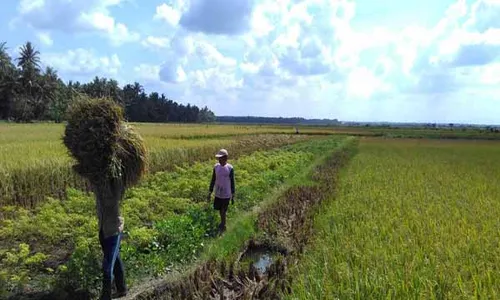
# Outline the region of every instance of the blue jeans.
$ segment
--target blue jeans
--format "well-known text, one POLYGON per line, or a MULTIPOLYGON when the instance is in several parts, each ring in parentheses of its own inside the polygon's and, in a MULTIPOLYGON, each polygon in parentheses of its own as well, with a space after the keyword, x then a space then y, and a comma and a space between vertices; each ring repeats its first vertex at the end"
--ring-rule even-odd
POLYGON ((121 261, 120 254, 120 248, 121 234, 116 235, 104 238, 101 230, 99 233, 99 238, 103 253, 102 272, 103 270, 103 283, 101 299, 111 299, 113 280, 116 285, 117 292, 122 292, 126 291, 126 286, 123 261, 121 261))

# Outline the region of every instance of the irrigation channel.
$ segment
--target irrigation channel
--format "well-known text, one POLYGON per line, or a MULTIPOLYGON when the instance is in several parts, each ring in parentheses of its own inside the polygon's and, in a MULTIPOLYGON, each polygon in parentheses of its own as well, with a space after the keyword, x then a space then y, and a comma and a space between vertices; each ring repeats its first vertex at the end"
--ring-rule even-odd
POLYGON ((201 264, 186 274, 146 284, 131 291, 125 299, 143 300, 148 299, 280 299, 284 293, 293 292, 290 287, 293 279, 288 272, 288 266, 294 265, 298 261, 309 238, 312 234, 312 220, 320 202, 334 198, 336 190, 339 172, 349 161, 356 152, 357 148, 357 138, 347 138, 341 146, 324 155, 305 176, 299 184, 291 185, 265 208, 259 210, 256 217, 257 237, 247 240, 240 251, 228 259, 211 259, 201 264))

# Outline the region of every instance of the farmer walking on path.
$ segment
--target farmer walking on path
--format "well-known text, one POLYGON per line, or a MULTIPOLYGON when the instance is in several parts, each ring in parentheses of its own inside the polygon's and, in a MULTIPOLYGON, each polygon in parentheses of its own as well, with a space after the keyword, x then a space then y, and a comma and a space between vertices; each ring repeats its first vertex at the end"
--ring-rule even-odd
POLYGON ((125 190, 138 183, 146 171, 147 159, 145 146, 141 137, 125 122, 122 108, 112 100, 107 98, 97 99, 83 98, 71 105, 68 111, 68 119, 63 140, 65 145, 77 162, 73 168, 78 174, 87 179, 95 196, 96 210, 98 221, 99 239, 103 254, 102 261, 102 283, 101 300, 107 300, 127 295, 127 289, 123 262, 120 257, 120 247, 124 226, 124 219, 120 214, 120 204, 124 197, 125 190), (116 288, 116 293, 111 292, 116 288))
POLYGON ((211 181, 209 189, 208 202, 210 199, 215 187, 215 197, 213 206, 215 210, 219 210, 221 221, 219 227, 219 233, 226 231, 226 214, 230 200, 232 204, 234 204, 235 184, 233 166, 227 162, 228 158, 228 151, 222 148, 216 155, 219 161, 214 167, 213 169, 211 181))

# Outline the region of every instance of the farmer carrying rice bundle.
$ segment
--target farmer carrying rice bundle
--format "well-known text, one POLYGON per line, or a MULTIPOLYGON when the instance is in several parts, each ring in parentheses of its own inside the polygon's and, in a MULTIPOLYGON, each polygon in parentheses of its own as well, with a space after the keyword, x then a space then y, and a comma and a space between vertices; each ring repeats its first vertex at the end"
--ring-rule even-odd
POLYGON ((219 210, 221 221, 219 227, 220 234, 226 230, 226 214, 230 200, 232 204, 234 204, 235 184, 233 166, 227 162, 228 158, 228 150, 222 149, 215 155, 219 162, 214 166, 209 189, 208 200, 210 200, 215 187, 214 209, 219 210))
POLYGON ((66 126, 63 142, 77 162, 73 167, 75 171, 88 181, 95 196, 99 230, 99 238, 103 253, 102 269, 103 275, 103 283, 101 295, 101 299, 109 299, 126 295, 127 291, 123 264, 120 258, 120 243, 124 226, 124 220, 120 215, 120 209, 119 204, 123 197, 125 189, 137 183, 146 171, 146 151, 142 138, 124 122, 122 108, 111 99, 84 99, 75 103, 68 112, 68 122, 66 126), (112 296, 112 285, 114 281, 117 293, 112 296))

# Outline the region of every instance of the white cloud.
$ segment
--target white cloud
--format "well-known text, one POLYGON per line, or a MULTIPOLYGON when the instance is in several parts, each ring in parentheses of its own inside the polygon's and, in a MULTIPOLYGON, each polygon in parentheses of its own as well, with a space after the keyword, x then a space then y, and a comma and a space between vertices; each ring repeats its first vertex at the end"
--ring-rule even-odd
POLYGON ((156 14, 154 15, 154 19, 157 20, 162 20, 173 26, 179 25, 178 24, 181 17, 181 13, 179 10, 175 9, 171 6, 164 3, 157 7, 156 8, 156 14))
POLYGON ((173 36, 171 40, 171 44, 170 44, 172 51, 173 51, 179 56, 184 57, 193 53, 195 49, 195 39, 193 36, 187 35, 181 32, 173 36))
POLYGON ((242 72, 251 74, 255 74, 259 71, 259 67, 257 64, 251 63, 246 63, 244 62, 239 65, 241 66, 239 66, 242 71, 242 72))
POLYGON ((203 90, 209 90, 216 93, 224 93, 231 89, 240 88, 243 86, 243 79, 237 79, 235 75, 226 73, 221 71, 221 69, 217 67, 213 67, 208 69, 195 71, 191 74, 194 86, 201 88, 203 90))
POLYGON ((114 54, 110 56, 99 56, 94 52, 96 51, 80 48, 73 50, 69 50, 63 53, 46 53, 41 55, 41 60, 46 64, 58 70, 59 72, 75 76, 91 77, 98 76, 113 76, 118 74, 122 64, 117 54, 114 54))
POLYGON ((253 11, 254 5, 256 1, 250 0, 241 0, 237 1, 231 0, 191 0, 189 8, 183 13, 179 21, 180 25, 191 31, 198 32, 202 32, 210 34, 230 34, 228 35, 240 34, 249 30, 251 17, 253 11))
POLYGON ((160 72, 160 67, 155 65, 141 64, 133 68, 135 73, 138 78, 148 81, 157 82, 160 80, 159 74, 160 72))
POLYGON ((478 83, 485 85, 493 86, 497 86, 500 85, 500 63, 498 62, 497 62, 481 68, 477 68, 475 74, 475 76, 476 74, 478 79, 478 83))
POLYGON ((465 27, 480 32, 486 31, 491 28, 500 28, 500 1, 496 0, 479 0, 474 3, 471 6, 470 18, 465 22, 465 27))
MULTIPOLYGON (((433 25, 428 22, 406 26, 388 26, 396 12, 388 10, 385 22, 372 21, 377 26, 365 25, 357 13, 358 6, 368 4, 345 0, 247 0, 241 1, 219 0, 166 0, 162 4, 148 8, 154 14, 136 28, 146 28, 141 34, 131 31, 124 23, 133 25, 129 19, 120 23, 111 13, 111 8, 124 3, 118 0, 84 2, 80 0, 22 0, 18 8, 22 19, 37 30, 39 41, 48 45, 52 37, 51 31, 56 29, 68 32, 90 31, 105 35, 114 45, 137 41, 141 46, 157 50, 143 57, 135 55, 132 69, 135 76, 165 90, 172 98, 181 101, 208 104, 219 113, 246 114, 250 112, 265 114, 368 119, 373 118, 427 118, 460 118, 466 114, 464 96, 474 100, 474 112, 480 111, 498 88, 500 73, 500 4, 499 0, 455 1, 433 25)), ((73 72, 101 73, 107 68, 116 73, 121 64, 113 64, 111 55, 105 62, 95 53, 78 53, 74 50, 63 55, 66 59, 52 57, 52 61, 73 72), (75 57, 84 58, 85 66, 75 57)), ((119 51, 128 51, 123 46, 119 51)))
POLYGON ((136 32, 130 31, 126 25, 115 20, 109 12, 109 8, 121 4, 122 0, 90 0, 86 1, 80 0, 69 1, 65 0, 38 0, 34 1, 30 0, 20 0, 18 7, 19 15, 15 23, 20 24, 25 24, 34 28, 46 31, 56 30, 72 34, 78 32, 97 32, 107 37, 113 45, 118 46, 124 43, 137 41, 141 36, 136 32))
POLYGON ((168 83, 180 83, 186 81, 186 74, 182 65, 179 59, 172 57, 163 62, 163 63, 160 67, 159 71, 159 75, 160 81, 168 83))
POLYGON ((354 99, 369 99, 377 92, 385 92, 389 90, 388 84, 384 83, 380 77, 375 76, 372 71, 365 67, 358 67, 351 71, 347 77, 346 86, 346 91, 347 97, 354 99))
POLYGON ((89 14, 83 12, 80 16, 79 22, 84 26, 89 26, 93 29, 105 33, 110 40, 112 44, 118 46, 125 43, 130 42, 134 42, 139 40, 140 36, 138 33, 129 31, 126 25, 121 23, 117 23, 114 18, 103 12, 94 12, 89 14))
MULTIPOLYGON (((414 46, 414 52, 419 53, 415 58, 411 71, 415 85, 409 89, 430 94, 444 94, 469 88, 480 83, 491 82, 491 80, 478 80, 480 72, 476 71, 482 68, 486 70, 489 64, 494 63, 500 58, 499 29, 495 19, 487 18, 492 12, 483 10, 483 17, 477 8, 478 4, 484 2, 480 0, 469 7, 465 1, 458 1, 449 8, 442 20, 437 23, 435 27, 426 31, 429 37, 423 46, 414 46), (489 24, 483 22, 477 26, 476 18, 489 20, 489 24), (476 74, 476 76, 469 75, 476 74)), ((500 6, 493 7, 489 9, 500 11, 500 6)))
POLYGON ((45 32, 38 32, 37 35, 37 37, 41 43, 47 46, 52 46, 53 44, 53 40, 50 35, 49 33, 45 32))
POLYGON ((206 65, 214 65, 224 67, 229 67, 236 66, 236 60, 225 56, 220 53, 215 46, 206 41, 196 41, 195 44, 196 53, 202 60, 206 65))
POLYGON ((169 47, 170 41, 168 38, 162 37, 149 36, 145 38, 141 43, 144 47, 151 48, 156 49, 154 48, 158 48, 160 49, 169 47))
MULTIPOLYGON (((268 99, 288 97, 287 101, 292 104, 298 97, 330 99, 333 91, 354 105, 355 99, 392 99, 393 104, 399 101, 414 101, 415 97, 437 97, 455 97, 458 90, 466 90, 485 95, 483 99, 488 99, 483 90, 498 83, 500 56, 500 23, 492 16, 500 12, 499 2, 488 1, 488 10, 481 11, 488 16, 480 16, 477 3, 469 7, 464 1, 459 1, 451 6, 435 26, 429 28, 414 26, 399 28, 389 28, 379 27, 354 30, 350 24, 355 11, 353 3, 341 2, 308 1, 304 0, 295 5, 287 0, 280 3, 270 1, 255 7, 251 33, 245 34, 245 39, 250 40, 249 45, 255 44, 255 49, 249 49, 240 58, 239 69, 244 79, 240 96, 261 94, 268 99), (300 97, 297 93, 285 96, 286 92, 280 90, 279 86, 287 86, 290 91, 304 91, 300 97), (477 20, 490 20, 488 24, 483 21, 479 25, 477 20), (321 12, 315 11, 312 7, 321 7, 321 12), (334 89, 330 84, 337 84, 334 89)), ((408 112, 400 115, 405 116, 424 111, 430 106, 415 107, 407 106, 408 112)), ((369 109, 358 114, 370 119, 369 109)), ((453 114, 445 114, 442 119, 452 118, 453 114)))

